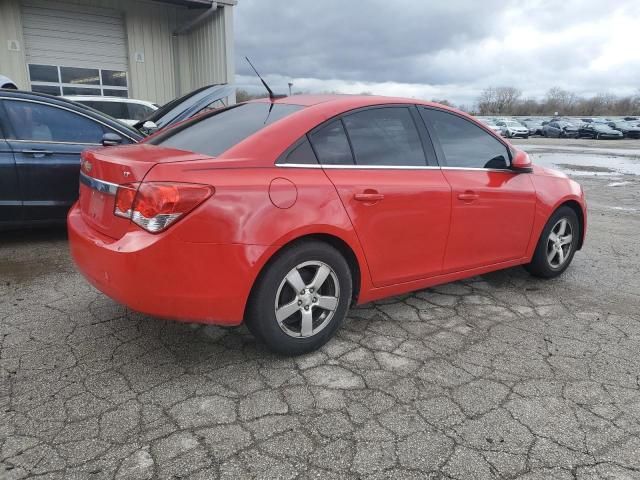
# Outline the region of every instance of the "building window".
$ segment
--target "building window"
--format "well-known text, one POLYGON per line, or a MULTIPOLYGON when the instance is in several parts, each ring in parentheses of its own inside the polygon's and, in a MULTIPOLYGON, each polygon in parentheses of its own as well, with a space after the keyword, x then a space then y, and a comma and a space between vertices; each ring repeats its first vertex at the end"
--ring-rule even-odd
POLYGON ((28 64, 32 91, 54 95, 79 95, 128 97, 128 90, 127 71, 99 69, 46 65, 28 64))

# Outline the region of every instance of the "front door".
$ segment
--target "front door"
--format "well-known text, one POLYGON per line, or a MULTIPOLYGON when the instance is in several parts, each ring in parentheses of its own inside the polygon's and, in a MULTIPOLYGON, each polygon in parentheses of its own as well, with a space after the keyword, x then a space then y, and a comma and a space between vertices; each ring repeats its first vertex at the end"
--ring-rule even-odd
POLYGON ((435 140, 444 175, 452 190, 451 228, 443 266, 443 274, 491 265, 524 257, 530 239, 536 204, 536 193, 529 174, 515 172, 509 169, 510 157, 507 146, 489 132, 461 116, 435 109, 420 108, 421 112, 435 140))
POLYGON ((374 286, 381 287, 436 275, 441 272, 449 224, 451 193, 449 185, 435 162, 433 150, 424 133, 418 130, 412 107, 385 107, 361 110, 344 116, 311 133, 310 138, 315 151, 327 175, 334 185, 351 220, 364 251, 374 286), (426 158, 433 162, 430 166, 426 158))
POLYGON ((4 99, 2 103, 12 132, 12 138, 7 140, 13 151, 23 204, 23 217, 25 221, 42 221, 63 220, 71 206, 78 197, 80 160, 80 153, 87 148, 94 147, 100 144, 105 128, 94 120, 63 108, 32 101, 4 99))
MULTIPOLYGON (((22 201, 20 197, 20 193, 15 162, 12 150, 6 140, 0 138, 0 226, 1 225, 20 221, 22 214, 22 201)), ((0 129, 0 137, 3 136, 0 129)))

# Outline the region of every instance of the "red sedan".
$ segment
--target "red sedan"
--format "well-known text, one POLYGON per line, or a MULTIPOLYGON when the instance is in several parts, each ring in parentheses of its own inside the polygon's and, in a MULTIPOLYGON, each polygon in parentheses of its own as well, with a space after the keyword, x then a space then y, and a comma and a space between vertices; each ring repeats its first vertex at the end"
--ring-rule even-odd
POLYGON ((521 264, 532 274, 550 279, 562 273, 582 246, 586 227, 586 204, 581 186, 559 172, 532 165, 528 156, 464 113, 435 104, 406 99, 365 96, 297 96, 282 99, 248 102, 204 114, 154 136, 141 145, 94 149, 83 154, 79 200, 68 215, 71 252, 80 270, 93 285, 122 304, 154 316, 221 325, 237 325, 245 321, 252 332, 272 349, 287 354, 298 354, 318 348, 336 333, 350 306, 521 264))

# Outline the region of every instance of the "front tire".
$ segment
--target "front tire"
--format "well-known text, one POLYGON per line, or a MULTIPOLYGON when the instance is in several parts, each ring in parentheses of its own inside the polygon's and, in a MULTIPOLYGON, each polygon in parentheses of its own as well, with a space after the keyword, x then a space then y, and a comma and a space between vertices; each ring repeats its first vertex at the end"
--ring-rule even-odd
POLYGON ((298 355, 318 349, 329 340, 344 321, 352 298, 352 277, 348 263, 338 250, 323 242, 314 240, 301 242, 282 251, 266 266, 257 281, 248 303, 245 320, 250 331, 272 351, 286 355, 298 355))
POLYGON ((562 206, 552 214, 544 228, 537 245, 531 262, 523 267, 532 275, 543 278, 553 278, 560 275, 568 268, 576 251, 581 233, 579 221, 575 211, 567 206, 562 206))

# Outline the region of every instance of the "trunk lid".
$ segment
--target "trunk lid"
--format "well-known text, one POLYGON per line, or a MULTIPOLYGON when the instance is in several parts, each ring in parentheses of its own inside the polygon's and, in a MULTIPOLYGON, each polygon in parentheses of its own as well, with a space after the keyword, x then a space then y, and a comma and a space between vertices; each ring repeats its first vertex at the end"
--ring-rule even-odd
POLYGON ((158 163, 194 161, 206 158, 211 158, 195 153, 149 145, 140 144, 120 147, 110 147, 92 150, 87 150, 82 153, 80 177, 79 203, 83 218, 87 224, 99 232, 114 239, 120 239, 130 227, 130 219, 114 216, 115 196, 119 185, 142 182, 149 171, 158 163))

